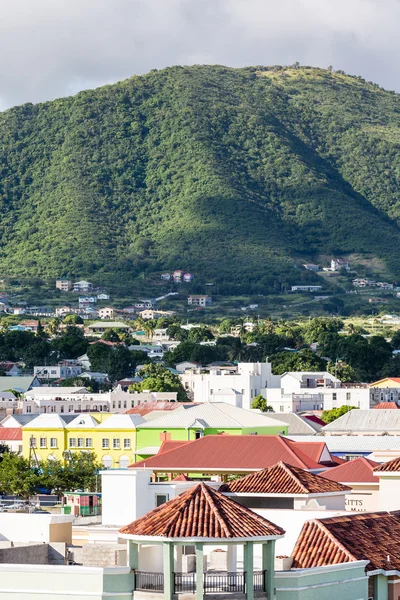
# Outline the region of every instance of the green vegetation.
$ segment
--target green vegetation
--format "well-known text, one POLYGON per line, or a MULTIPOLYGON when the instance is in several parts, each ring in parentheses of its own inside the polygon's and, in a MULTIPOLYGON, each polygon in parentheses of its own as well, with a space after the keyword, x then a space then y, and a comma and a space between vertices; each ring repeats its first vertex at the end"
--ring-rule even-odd
POLYGON ((144 391, 165 392, 177 392, 177 400, 180 402, 184 402, 188 400, 187 396, 179 376, 169 370, 162 365, 148 364, 143 367, 139 372, 139 376, 144 379, 140 382, 129 387, 130 391, 136 391, 140 392, 144 391))
POLYGON ((28 459, 10 452, 3 452, 0 464, 0 493, 5 494, 14 494, 26 499, 33 494, 40 488, 45 488, 59 495, 67 491, 81 490, 96 491, 100 478, 96 476, 102 467, 94 453, 88 452, 68 453, 65 461, 53 460, 43 460, 38 463, 32 464, 28 459))
MULTIPOLYGON (((156 281, 161 270, 185 269, 195 274, 195 282, 184 289, 204 292, 203 282, 216 281, 220 295, 278 293, 292 284, 321 282, 319 277, 299 266, 319 256, 356 254, 381 261, 393 281, 400 278, 400 128, 400 97, 360 78, 311 67, 255 67, 232 69, 220 66, 175 67, 39 105, 26 104, 0 113, 0 275, 32 279, 32 286, 60 275, 75 277, 84 276, 96 282, 131 290, 134 281, 156 281)), ((341 298, 326 301, 326 311, 337 312, 341 307, 341 298)))
POLYGON ((254 409, 258 409, 262 411, 263 412, 274 412, 272 407, 267 404, 267 400, 260 394, 260 395, 255 396, 251 404, 251 408, 254 409))
POLYGON ((331 423, 332 422, 345 414, 350 411, 354 409, 358 409, 358 407, 352 406, 345 406, 345 405, 338 408, 327 410, 322 412, 321 419, 327 424, 331 423))

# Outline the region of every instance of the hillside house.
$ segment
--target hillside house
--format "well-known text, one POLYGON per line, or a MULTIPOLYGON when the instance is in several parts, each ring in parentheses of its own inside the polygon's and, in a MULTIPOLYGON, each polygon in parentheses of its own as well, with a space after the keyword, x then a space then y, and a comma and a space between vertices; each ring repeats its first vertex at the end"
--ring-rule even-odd
POLYGON ((184 274, 185 273, 181 270, 175 270, 173 274, 173 278, 174 282, 181 282, 184 274))
POLYGON ((185 273, 183 276, 183 281, 187 283, 188 283, 192 282, 194 278, 192 274, 188 273, 185 273))
POLYGON ((99 308, 98 314, 101 319, 110 319, 114 318, 115 312, 114 308, 110 307, 99 308))
POLYGON ((160 276, 161 280, 166 281, 170 281, 171 279, 171 275, 169 273, 165 273, 160 276))
POLYGON ((306 270, 314 272, 318 272, 320 270, 320 266, 316 264, 303 264, 303 266, 306 270))
POLYGON ((88 281, 83 280, 73 283, 73 291, 76 292, 81 292, 86 293, 90 292, 93 288, 93 284, 88 281))
POLYGON ((103 293, 101 293, 97 295, 97 299, 101 301, 107 300, 111 299, 110 298, 109 294, 103 293))
POLYGON ((56 289, 58 289, 62 291, 71 291, 73 286, 73 285, 72 281, 67 279, 62 278, 56 280, 56 289))
POLYGON ((335 272, 340 271, 343 267, 347 272, 350 271, 350 264, 346 259, 338 258, 333 258, 331 261, 331 266, 330 264, 331 271, 335 272))
POLYGON ((210 306, 212 303, 212 299, 210 296, 206 295, 192 295, 188 297, 188 305, 192 306, 196 306, 205 307, 210 306))

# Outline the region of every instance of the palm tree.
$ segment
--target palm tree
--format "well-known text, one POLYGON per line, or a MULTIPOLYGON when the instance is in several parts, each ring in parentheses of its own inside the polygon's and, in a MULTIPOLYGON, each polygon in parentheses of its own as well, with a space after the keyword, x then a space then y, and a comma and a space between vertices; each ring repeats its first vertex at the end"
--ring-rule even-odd
POLYGON ((233 338, 230 342, 228 353, 228 357, 231 362, 240 362, 246 358, 247 351, 247 347, 245 343, 239 338, 233 338))

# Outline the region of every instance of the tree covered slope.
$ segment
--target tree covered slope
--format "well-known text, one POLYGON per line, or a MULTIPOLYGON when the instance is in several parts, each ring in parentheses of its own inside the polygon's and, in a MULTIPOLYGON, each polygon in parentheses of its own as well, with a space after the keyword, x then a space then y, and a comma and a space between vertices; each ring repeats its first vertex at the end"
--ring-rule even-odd
POLYGON ((272 289, 276 282, 296 283, 317 277, 293 267, 294 261, 320 253, 340 255, 354 252, 382 258, 394 278, 400 278, 400 96, 358 78, 319 69, 263 67, 233 69, 217 66, 173 67, 67 98, 36 105, 28 104, 0 113, 0 275, 35 275, 46 278, 62 275, 83 276, 102 281, 132 278, 141 273, 180 268, 190 271, 201 280, 214 280, 247 286, 255 282, 272 289))

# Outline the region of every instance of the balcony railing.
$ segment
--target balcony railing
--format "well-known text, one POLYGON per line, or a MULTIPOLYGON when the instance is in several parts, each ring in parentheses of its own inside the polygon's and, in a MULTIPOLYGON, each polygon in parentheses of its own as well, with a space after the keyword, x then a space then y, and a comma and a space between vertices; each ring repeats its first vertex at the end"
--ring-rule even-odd
MULTIPOLYGON (((223 593, 246 593, 247 579, 247 572, 226 572, 208 571, 203 574, 203 584, 204 594, 223 593)), ((163 573, 139 571, 135 571, 135 589, 145 591, 164 592, 164 577, 163 573)), ((188 573, 174 572, 174 593, 190 593, 194 594, 196 591, 196 572, 188 573)), ((253 573, 253 587, 254 591, 262 592, 266 590, 266 571, 257 571, 253 573)))

